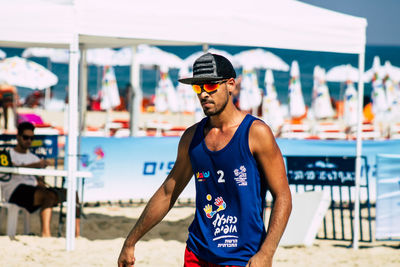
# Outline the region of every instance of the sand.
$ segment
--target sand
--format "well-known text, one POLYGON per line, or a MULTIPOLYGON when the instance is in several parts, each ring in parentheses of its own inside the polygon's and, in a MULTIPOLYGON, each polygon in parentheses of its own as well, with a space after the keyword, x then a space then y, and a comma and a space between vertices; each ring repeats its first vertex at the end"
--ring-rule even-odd
MULTIPOLYGON (((65 247, 65 237, 39 238, 39 219, 38 212, 31 217, 31 225, 34 236, 17 235, 16 240, 11 240, 5 235, 5 225, 0 228, 0 266, 116 266, 118 256, 125 237, 138 218, 144 206, 140 205, 125 207, 115 206, 89 207, 84 209, 86 218, 82 220, 82 236, 76 239, 74 251, 66 252, 65 247)), ((289 248, 279 247, 274 258, 274 266, 325 266, 400 266, 399 242, 384 242, 360 243, 360 249, 356 251, 348 247, 350 242, 316 240, 312 247, 293 247, 289 248)), ((135 253, 137 260, 136 266, 143 267, 166 266, 183 266, 183 257, 187 235, 187 229, 193 218, 194 212, 194 207, 177 206, 173 208, 163 221, 142 238, 136 247, 135 253)), ((56 236, 57 230, 58 213, 54 212, 52 224, 52 234, 56 236)), ((22 233, 22 224, 21 219, 18 232, 22 233)))

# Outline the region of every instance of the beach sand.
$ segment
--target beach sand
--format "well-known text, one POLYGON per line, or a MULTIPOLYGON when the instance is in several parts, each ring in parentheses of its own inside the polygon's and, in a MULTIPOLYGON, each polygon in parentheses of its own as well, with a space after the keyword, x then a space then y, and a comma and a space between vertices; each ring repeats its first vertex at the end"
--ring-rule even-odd
MULTIPOLYGON (((5 235, 5 225, 0 228, 0 266, 116 266, 117 259, 124 239, 144 208, 143 204, 128 207, 114 206, 88 207, 83 209, 87 218, 82 219, 82 236, 75 240, 75 251, 66 252, 65 247, 65 237, 39 238, 39 216, 36 212, 31 219, 31 225, 34 236, 17 235, 16 240, 11 240, 5 235)), ((350 242, 316 240, 312 247, 279 247, 274 258, 274 266, 294 266, 298 267, 313 266, 400 266, 399 242, 384 242, 360 243, 360 249, 356 251, 348 247, 350 242)), ((137 261, 135 265, 139 267, 170 266, 183 266, 183 258, 188 227, 194 216, 194 208, 186 206, 175 206, 163 221, 148 233, 143 238, 136 246, 135 253, 137 261)), ((57 230, 58 213, 54 212, 52 224, 52 234, 56 236, 57 230)), ((22 232, 22 223, 20 219, 18 233, 22 232)))

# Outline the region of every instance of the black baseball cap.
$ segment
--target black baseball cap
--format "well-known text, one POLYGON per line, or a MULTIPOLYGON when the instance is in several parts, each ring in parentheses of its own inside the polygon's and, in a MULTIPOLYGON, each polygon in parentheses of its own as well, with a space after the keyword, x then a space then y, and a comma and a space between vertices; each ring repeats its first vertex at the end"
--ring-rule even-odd
POLYGON ((236 73, 230 61, 226 58, 220 55, 207 53, 197 58, 193 65, 193 78, 185 78, 179 79, 179 82, 186 84, 201 84, 205 83, 218 81, 223 79, 236 78, 236 73))

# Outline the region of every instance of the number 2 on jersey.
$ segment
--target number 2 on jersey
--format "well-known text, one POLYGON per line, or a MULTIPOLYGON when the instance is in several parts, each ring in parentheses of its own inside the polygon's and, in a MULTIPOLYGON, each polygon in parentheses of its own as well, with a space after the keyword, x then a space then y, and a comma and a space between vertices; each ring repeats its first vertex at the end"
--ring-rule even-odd
POLYGON ((224 172, 222 170, 218 170, 217 172, 218 176, 219 174, 218 183, 225 183, 225 179, 223 178, 224 176, 224 172))

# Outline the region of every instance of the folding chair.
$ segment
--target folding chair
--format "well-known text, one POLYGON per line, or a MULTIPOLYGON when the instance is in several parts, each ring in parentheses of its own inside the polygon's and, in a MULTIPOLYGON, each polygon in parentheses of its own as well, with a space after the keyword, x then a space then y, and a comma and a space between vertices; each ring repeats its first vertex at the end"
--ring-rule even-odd
MULTIPOLYGON (((24 234, 30 234, 30 213, 25 209, 15 204, 4 201, 0 190, 0 205, 1 209, 0 216, 0 222, 3 222, 3 218, 4 218, 6 214, 5 210, 7 209, 7 228, 6 232, 9 237, 14 237, 16 234, 18 219, 19 212, 22 211, 24 216, 24 234)), ((9 153, 5 150, 0 150, 0 166, 5 167, 12 167, 11 160, 9 153)), ((7 174, 3 175, 0 175, 0 183, 9 181, 12 177, 11 174, 7 174)))

